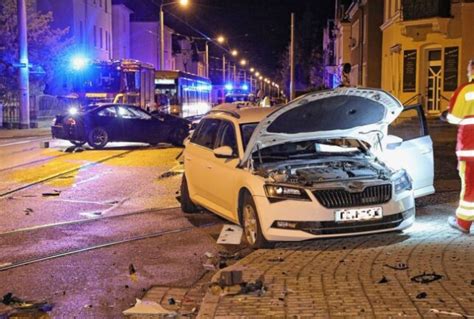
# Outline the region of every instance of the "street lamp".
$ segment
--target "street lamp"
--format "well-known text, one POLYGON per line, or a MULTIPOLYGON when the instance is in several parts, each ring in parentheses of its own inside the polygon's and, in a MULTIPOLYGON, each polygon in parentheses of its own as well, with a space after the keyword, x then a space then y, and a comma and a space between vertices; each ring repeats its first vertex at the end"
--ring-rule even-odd
POLYGON ((216 38, 216 39, 219 44, 223 44, 225 41, 225 37, 221 35, 216 38))
POLYGON ((162 3, 165 1, 163 0, 161 4, 160 5, 160 70, 164 70, 164 16, 163 7, 178 3, 182 6, 185 7, 187 6, 189 2, 188 0, 184 0, 174 1, 167 3, 162 3))
POLYGON ((240 65, 245 66, 247 63, 248 62, 244 59, 243 58, 240 62, 240 65))
POLYGON ((250 69, 251 74, 252 73, 256 70, 252 67, 250 69))
POLYGON ((234 49, 234 50, 231 51, 231 55, 235 57, 236 56, 238 55, 238 51, 234 49))

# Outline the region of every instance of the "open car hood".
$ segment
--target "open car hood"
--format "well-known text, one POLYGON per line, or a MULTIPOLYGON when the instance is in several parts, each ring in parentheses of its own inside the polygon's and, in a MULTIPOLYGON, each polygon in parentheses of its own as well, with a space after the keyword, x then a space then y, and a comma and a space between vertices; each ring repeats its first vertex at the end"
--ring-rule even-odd
POLYGON ((373 145, 380 139, 386 136, 388 125, 403 111, 403 105, 392 95, 382 90, 361 88, 339 88, 335 89, 306 94, 281 107, 274 112, 270 114, 259 123, 248 143, 242 162, 245 163, 255 151, 274 145, 313 139, 332 138, 352 138, 361 140, 373 145))

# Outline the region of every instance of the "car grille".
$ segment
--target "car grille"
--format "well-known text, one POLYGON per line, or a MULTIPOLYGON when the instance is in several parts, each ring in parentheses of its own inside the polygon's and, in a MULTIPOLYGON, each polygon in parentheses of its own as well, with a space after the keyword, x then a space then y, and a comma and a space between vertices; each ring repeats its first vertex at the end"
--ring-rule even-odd
POLYGON ((365 188, 362 192, 350 192, 344 189, 317 190, 313 192, 318 201, 326 208, 338 208, 359 206, 381 204, 388 202, 391 198, 392 194, 392 184, 384 184, 382 185, 370 186, 365 188))

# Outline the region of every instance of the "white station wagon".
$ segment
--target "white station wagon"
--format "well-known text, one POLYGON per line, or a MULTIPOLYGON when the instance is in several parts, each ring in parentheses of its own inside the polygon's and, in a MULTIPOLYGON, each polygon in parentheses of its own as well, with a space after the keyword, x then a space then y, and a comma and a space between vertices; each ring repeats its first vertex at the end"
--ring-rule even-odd
POLYGON ((275 108, 246 107, 235 104, 224 104, 214 109, 202 119, 184 149, 184 172, 181 188, 181 205, 184 212, 191 213, 202 207, 230 221, 242 225, 247 243, 254 248, 271 246, 273 241, 296 241, 317 238, 377 233, 405 229, 415 221, 415 198, 433 193, 433 155, 432 140, 428 134, 424 115, 420 106, 404 107, 396 98, 382 90, 358 88, 338 88, 338 89, 307 94, 281 107, 275 108))

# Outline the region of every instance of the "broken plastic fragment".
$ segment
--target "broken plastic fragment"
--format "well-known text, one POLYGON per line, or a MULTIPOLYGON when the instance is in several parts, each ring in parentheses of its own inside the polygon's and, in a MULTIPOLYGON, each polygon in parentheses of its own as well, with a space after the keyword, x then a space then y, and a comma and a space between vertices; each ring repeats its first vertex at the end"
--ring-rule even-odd
POLYGON ((381 280, 380 279, 378 283, 381 284, 388 283, 389 281, 384 275, 381 280))
POLYGON ((153 301, 145 301, 138 299, 136 299, 136 304, 132 307, 124 311, 123 312, 124 315, 130 315, 151 314, 164 315, 168 316, 172 316, 176 315, 176 312, 168 310, 164 308, 159 304, 153 301))
POLYGON ((423 274, 415 276, 411 278, 411 281, 424 284, 430 283, 434 281, 440 280, 444 276, 434 273, 426 273, 424 272, 423 274))

